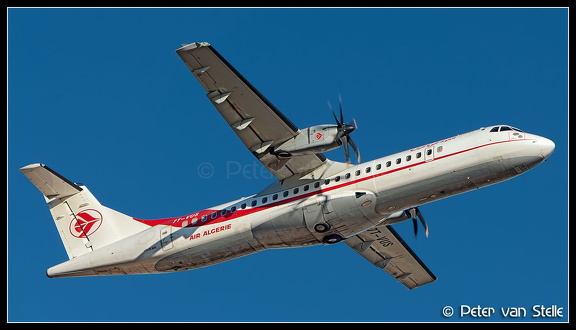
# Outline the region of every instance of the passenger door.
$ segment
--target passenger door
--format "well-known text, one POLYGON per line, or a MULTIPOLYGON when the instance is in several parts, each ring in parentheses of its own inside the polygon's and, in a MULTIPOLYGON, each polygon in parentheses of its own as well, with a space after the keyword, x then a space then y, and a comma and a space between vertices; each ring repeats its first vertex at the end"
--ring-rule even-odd
POLYGON ((173 237, 172 230, 172 226, 168 225, 164 225, 160 230, 160 239, 162 247, 162 249, 166 251, 172 249, 173 247, 173 241, 172 243, 173 237))

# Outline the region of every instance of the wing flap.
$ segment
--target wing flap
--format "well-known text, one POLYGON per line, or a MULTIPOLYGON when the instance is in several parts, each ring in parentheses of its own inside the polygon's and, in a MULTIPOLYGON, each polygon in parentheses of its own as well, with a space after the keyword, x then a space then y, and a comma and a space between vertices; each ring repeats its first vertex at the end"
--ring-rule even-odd
POLYGON ((433 282, 437 279, 433 273, 428 268, 404 241, 394 229, 389 226, 380 225, 345 240, 346 244, 353 248, 359 254, 376 266, 383 269, 397 280, 408 288, 411 289, 433 282))

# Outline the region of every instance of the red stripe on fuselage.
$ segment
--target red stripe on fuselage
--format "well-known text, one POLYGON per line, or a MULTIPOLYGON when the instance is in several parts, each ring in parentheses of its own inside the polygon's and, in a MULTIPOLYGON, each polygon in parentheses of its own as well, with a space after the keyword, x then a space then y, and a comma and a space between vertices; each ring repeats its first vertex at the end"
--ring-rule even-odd
MULTIPOLYGON (((197 218, 197 223, 193 224, 189 224, 185 227, 195 227, 218 223, 234 219, 245 216, 271 208, 322 193, 334 190, 396 172, 423 164, 453 156, 484 147, 509 142, 533 140, 534 139, 517 139, 513 140, 509 140, 494 142, 462 150, 446 155, 435 157, 430 161, 422 161, 364 177, 329 187, 316 190, 260 206, 237 210, 232 214, 227 206, 227 213, 223 216, 220 214, 221 210, 216 210, 208 209, 180 217, 168 218, 152 220, 145 220, 134 218, 135 220, 151 226, 163 224, 178 227, 182 227, 182 223, 186 220, 197 218), (217 217, 212 219, 210 215, 217 211, 217 217), (207 215, 207 219, 203 222, 200 220, 203 215, 207 215)), ((387 158, 393 156, 391 155, 374 160, 373 162, 383 158, 387 158)), ((251 197, 244 200, 247 201, 257 197, 251 197)), ((264 198, 264 195, 256 198, 264 198)), ((317 180, 322 181, 329 178, 317 180)), ((294 186, 287 189, 294 189, 294 186)))

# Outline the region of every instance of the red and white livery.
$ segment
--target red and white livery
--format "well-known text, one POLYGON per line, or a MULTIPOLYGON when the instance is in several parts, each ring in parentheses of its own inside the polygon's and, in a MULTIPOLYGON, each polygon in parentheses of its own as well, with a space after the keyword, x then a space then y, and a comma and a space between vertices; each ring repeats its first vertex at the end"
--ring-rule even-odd
POLYGON ((137 219, 101 205, 86 186, 74 183, 43 164, 31 164, 20 169, 43 194, 70 260, 47 269, 47 277, 62 277, 173 272, 205 267, 267 249, 316 245, 344 242, 374 265, 383 269, 410 289, 435 281, 435 276, 391 226, 396 223, 412 219, 417 230, 417 220, 421 221, 427 234, 428 228, 418 207, 427 203, 504 181, 526 172, 547 159, 554 150, 554 142, 508 125, 489 126, 373 160, 349 165, 348 146, 353 149, 359 160, 360 154, 349 134, 357 127, 355 123, 345 124, 340 107, 340 119, 335 115, 336 125, 319 125, 299 130, 243 77, 207 42, 185 45, 176 51, 189 69, 205 89, 209 99, 247 148, 278 180, 255 195, 194 212, 180 217, 151 220, 137 219), (328 160, 321 152, 344 146, 347 163, 328 160))

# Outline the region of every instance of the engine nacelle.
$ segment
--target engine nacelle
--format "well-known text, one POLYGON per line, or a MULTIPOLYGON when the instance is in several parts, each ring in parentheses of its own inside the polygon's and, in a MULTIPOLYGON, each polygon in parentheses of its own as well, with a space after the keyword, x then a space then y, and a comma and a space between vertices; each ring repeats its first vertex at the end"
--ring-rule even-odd
POLYGON ((338 137, 337 139, 338 127, 334 125, 317 125, 299 131, 298 135, 275 148, 272 153, 282 158, 288 158, 294 156, 301 155, 314 154, 324 152, 338 148, 342 143, 338 137))
POLYGON ((382 224, 390 225, 393 224, 401 222, 412 218, 408 210, 402 210, 394 213, 393 213, 384 220, 383 219, 382 224))

